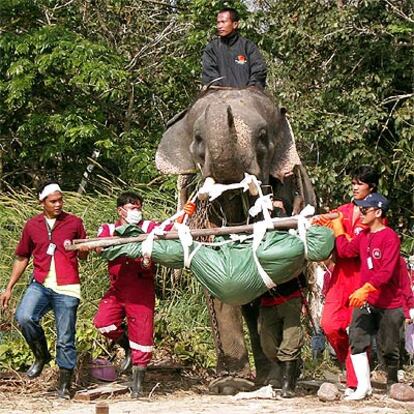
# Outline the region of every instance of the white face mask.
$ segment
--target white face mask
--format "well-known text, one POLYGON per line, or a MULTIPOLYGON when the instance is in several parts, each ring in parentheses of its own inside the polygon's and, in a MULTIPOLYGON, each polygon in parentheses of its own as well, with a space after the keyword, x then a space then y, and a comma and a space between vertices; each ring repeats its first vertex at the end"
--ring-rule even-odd
POLYGON ((129 224, 138 224, 142 219, 142 212, 139 210, 130 210, 122 209, 127 212, 125 219, 129 224))

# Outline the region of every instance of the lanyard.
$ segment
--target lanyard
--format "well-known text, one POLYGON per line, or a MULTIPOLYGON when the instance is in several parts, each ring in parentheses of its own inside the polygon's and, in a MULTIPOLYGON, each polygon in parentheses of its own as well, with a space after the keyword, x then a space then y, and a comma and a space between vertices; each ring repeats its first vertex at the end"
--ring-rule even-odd
MULTIPOLYGON (((52 239, 52 234, 53 230, 56 226, 54 224, 53 228, 51 228, 46 218, 45 217, 45 222, 47 230, 48 236, 48 240, 51 241, 52 239)), ((55 223, 56 225, 56 222, 55 223)))

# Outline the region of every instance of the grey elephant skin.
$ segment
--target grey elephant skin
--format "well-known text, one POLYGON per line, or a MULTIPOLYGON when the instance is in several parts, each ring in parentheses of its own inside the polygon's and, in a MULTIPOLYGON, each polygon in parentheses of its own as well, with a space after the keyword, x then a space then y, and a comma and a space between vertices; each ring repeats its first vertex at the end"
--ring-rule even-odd
MULTIPOLYGON (((231 183, 240 182, 246 173, 253 174, 265 185, 271 186, 273 193, 284 202, 288 215, 297 212, 305 204, 315 205, 315 195, 310 181, 296 151, 293 134, 286 116, 286 111, 275 106, 270 96, 259 90, 249 89, 231 89, 211 90, 201 95, 187 111, 175 119, 163 135, 156 154, 156 164, 158 169, 165 174, 185 175, 200 172, 204 178, 211 177, 218 183, 231 183)), ((248 377, 250 373, 247 350, 244 339, 242 321, 242 313, 249 329, 256 369, 256 381, 263 384, 272 366, 263 353, 260 344, 257 322, 258 312, 258 301, 241 307, 228 305, 212 298, 213 313, 212 317, 217 355, 217 374, 239 377, 248 377)), ((226 225, 237 224, 246 220, 246 209, 254 202, 253 198, 248 199, 239 192, 225 193, 216 200, 218 208, 210 210, 210 220, 217 225, 226 225)), ((181 194, 184 202, 187 194, 181 194)))

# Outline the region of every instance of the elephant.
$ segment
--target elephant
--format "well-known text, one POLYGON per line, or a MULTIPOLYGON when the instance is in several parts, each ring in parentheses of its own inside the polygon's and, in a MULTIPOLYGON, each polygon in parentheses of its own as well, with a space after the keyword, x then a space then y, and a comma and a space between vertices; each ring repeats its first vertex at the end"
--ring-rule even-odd
MULTIPOLYGON (((297 213, 304 204, 316 205, 316 198, 309 178, 297 154, 293 133, 286 115, 286 109, 277 107, 268 93, 255 88, 238 89, 226 88, 213 88, 202 93, 189 109, 175 118, 164 133, 156 151, 156 167, 164 174, 177 174, 185 178, 181 187, 185 187, 196 172, 200 172, 203 178, 211 177, 215 182, 224 184, 240 182, 245 172, 254 175, 262 182, 263 193, 272 191, 275 197, 283 201, 287 214, 297 213)), ((256 372, 256 383, 265 384, 272 366, 261 349, 257 323, 259 307, 257 301, 241 307, 228 305, 213 298, 208 299, 217 355, 217 375, 222 376, 232 376, 232 380, 221 382, 213 391, 231 394, 245 388, 245 382, 233 379, 250 377, 248 354, 243 333, 243 316, 249 330, 256 372)), ((240 190, 224 194, 208 205, 208 225, 234 225, 246 222, 247 211, 254 201, 254 197, 245 195, 240 190)), ((188 190, 181 193, 183 203, 188 198, 188 190)))

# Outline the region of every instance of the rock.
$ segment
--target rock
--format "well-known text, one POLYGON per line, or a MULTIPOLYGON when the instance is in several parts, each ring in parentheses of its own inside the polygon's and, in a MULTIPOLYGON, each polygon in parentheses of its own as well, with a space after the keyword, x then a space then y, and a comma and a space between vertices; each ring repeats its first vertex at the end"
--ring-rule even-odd
POLYGON ((399 383, 397 383, 392 385, 389 392, 389 396, 394 399, 400 401, 414 401, 414 388, 407 384, 399 383))
POLYGON ((320 387, 317 393, 319 400, 324 402, 329 401, 334 401, 339 399, 340 397, 340 393, 336 385, 331 383, 325 382, 320 387))

